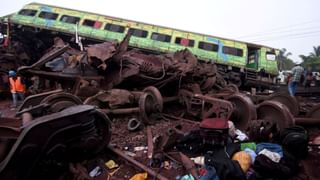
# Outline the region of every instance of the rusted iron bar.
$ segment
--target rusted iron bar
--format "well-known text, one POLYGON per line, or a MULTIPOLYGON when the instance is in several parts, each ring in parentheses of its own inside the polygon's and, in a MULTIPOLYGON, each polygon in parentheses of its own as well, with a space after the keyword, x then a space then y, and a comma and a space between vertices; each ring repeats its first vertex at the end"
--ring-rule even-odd
POLYGON ((183 165, 190 174, 197 180, 199 179, 198 173, 194 163, 191 159, 182 153, 179 153, 180 155, 181 160, 183 164, 183 165))
MULTIPOLYGON (((78 74, 67 74, 54 72, 42 71, 43 70, 28 69, 27 72, 32 74, 35 75, 40 76, 46 78, 61 80, 73 80, 73 81, 78 78, 79 78, 80 75, 78 74)), ((87 80, 94 80, 99 81, 105 78, 102 76, 81 76, 82 79, 87 80)))
POLYGON ((219 98, 225 98, 230 96, 234 94, 234 92, 218 92, 220 93, 210 94, 210 97, 219 98))
POLYGON ((204 110, 204 106, 203 104, 202 111, 202 118, 206 118, 212 114, 210 113, 215 113, 218 117, 222 117, 221 116, 227 119, 229 119, 231 115, 233 110, 233 106, 232 103, 226 100, 216 98, 200 94, 194 94, 194 98, 198 98, 206 102, 211 103, 213 107, 207 111, 204 110))
POLYGON ((184 132, 176 128, 172 129, 178 134, 182 135, 186 134, 184 132))
POLYGON ((170 155, 170 154, 163 151, 162 150, 163 155, 169 159, 174 162, 178 165, 182 165, 180 161, 179 161, 170 155))
POLYGON ((295 122, 295 124, 300 125, 304 125, 302 126, 307 125, 320 125, 320 117, 318 118, 307 118, 301 117, 297 118, 298 117, 294 118, 295 122))
POLYGON ((173 102, 174 101, 178 101, 179 99, 179 97, 177 96, 174 96, 170 97, 163 97, 163 102, 166 103, 173 102))
POLYGON ((147 154, 149 159, 151 159, 153 157, 153 153, 154 147, 153 142, 152 131, 150 127, 148 125, 147 130, 147 137, 148 149, 147 154))
POLYGON ((131 108, 115 109, 102 109, 101 111, 107 114, 128 114, 135 113, 139 113, 140 111, 139 107, 135 108, 131 108))
POLYGON ((194 124, 198 124, 201 122, 194 121, 187 119, 179 117, 164 113, 162 113, 162 115, 168 118, 172 119, 179 120, 194 124))
POLYGON ((222 103, 220 104, 225 103, 227 105, 232 107, 232 104, 228 101, 225 100, 212 97, 200 94, 194 94, 194 97, 196 97, 204 100, 209 102, 213 102, 222 103))
POLYGON ((168 180, 167 178, 157 173, 151 169, 141 163, 126 155, 121 151, 110 146, 107 147, 113 152, 129 162, 133 164, 139 168, 145 171, 152 176, 160 180, 168 180))

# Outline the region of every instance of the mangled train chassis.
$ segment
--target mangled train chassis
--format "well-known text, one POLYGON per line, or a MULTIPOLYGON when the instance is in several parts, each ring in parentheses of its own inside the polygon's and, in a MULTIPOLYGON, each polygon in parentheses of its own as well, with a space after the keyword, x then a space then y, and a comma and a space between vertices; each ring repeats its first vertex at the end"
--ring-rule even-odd
POLYGON ((25 102, 28 107, 18 112, 22 119, 3 119, 0 128, 0 162, 0 175, 1 179, 37 179, 50 178, 55 179, 61 172, 67 170, 70 162, 79 162, 94 156, 107 146, 111 136, 111 125, 109 120, 106 115, 96 109, 92 106, 84 105, 75 105, 78 103, 69 99, 67 105, 61 95, 51 94, 51 95, 59 97, 59 102, 47 101, 39 104, 43 99, 50 94, 47 93, 40 96, 28 98, 25 102), (63 105, 64 108, 57 110, 54 106, 63 105))
MULTIPOLYGON (((30 90, 34 95, 28 97, 19 108, 17 114, 21 120, 1 124, 0 178, 30 179, 48 176, 48 173, 56 176, 59 172, 67 169, 69 163, 78 162, 96 155, 109 143, 111 136, 111 124, 107 117, 129 117, 127 128, 130 131, 136 131, 146 126, 149 133, 148 125, 159 123, 164 119, 190 119, 194 122, 209 118, 221 118, 233 121, 234 125, 239 129, 250 134, 250 128, 258 124, 273 124, 279 130, 296 124, 305 125, 320 124, 319 118, 320 106, 316 107, 307 112, 306 118, 297 117, 300 111, 299 105, 295 99, 289 96, 281 94, 274 94, 269 96, 247 95, 240 93, 237 86, 227 83, 217 71, 215 64, 200 63, 188 50, 179 51, 172 54, 159 55, 149 54, 134 49, 128 50, 129 35, 120 44, 109 42, 89 46, 84 52, 72 48, 58 38, 55 39, 55 44, 45 55, 32 65, 19 68, 19 73, 33 80, 30 90), (61 90, 49 91, 57 88, 61 90)), ((159 179, 165 179, 147 167, 127 157, 120 150, 109 148, 121 156, 159 179)), ((170 143, 169 137, 175 132, 179 134, 178 129, 169 133, 168 138, 164 138, 163 149, 170 143)), ((152 140, 147 144, 152 146, 152 140)))

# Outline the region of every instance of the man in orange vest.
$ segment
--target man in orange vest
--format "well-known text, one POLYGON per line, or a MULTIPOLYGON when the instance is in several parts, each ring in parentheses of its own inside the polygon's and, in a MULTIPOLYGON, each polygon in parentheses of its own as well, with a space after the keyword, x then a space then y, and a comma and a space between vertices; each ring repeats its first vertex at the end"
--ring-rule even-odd
POLYGON ((24 100, 25 86, 22 82, 22 80, 20 76, 17 76, 16 72, 12 70, 10 70, 9 73, 9 77, 10 89, 12 94, 13 102, 13 106, 14 108, 17 107, 17 104, 19 98, 22 102, 24 100))

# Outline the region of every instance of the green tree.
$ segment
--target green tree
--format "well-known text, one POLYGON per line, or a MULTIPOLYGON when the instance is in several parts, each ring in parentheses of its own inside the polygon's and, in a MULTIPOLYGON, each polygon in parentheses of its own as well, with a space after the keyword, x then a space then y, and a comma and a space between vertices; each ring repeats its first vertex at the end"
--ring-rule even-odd
POLYGON ((279 70, 288 70, 292 69, 293 65, 294 67, 294 62, 288 57, 292 55, 292 53, 291 52, 287 52, 287 49, 286 48, 282 48, 279 53, 278 58, 278 66, 279 70))
POLYGON ((320 71, 320 46, 313 46, 313 52, 310 52, 308 56, 302 55, 298 56, 303 60, 303 63, 302 63, 304 67, 313 71, 320 71))
POLYGON ((314 52, 311 52, 309 56, 313 58, 319 58, 320 56, 320 46, 313 46, 313 48, 314 52))

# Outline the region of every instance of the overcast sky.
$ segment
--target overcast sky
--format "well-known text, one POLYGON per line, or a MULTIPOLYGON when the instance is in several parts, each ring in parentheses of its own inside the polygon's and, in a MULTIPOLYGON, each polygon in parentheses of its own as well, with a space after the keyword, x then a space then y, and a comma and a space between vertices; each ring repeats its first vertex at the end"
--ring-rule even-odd
MULTIPOLYGON (((108 0, 38 0, 37 2, 93 12, 118 17, 154 24, 218 36, 228 38, 252 42, 277 48, 285 48, 294 55, 289 57, 296 62, 302 61, 298 56, 301 54, 307 55, 313 50, 313 46, 320 46, 320 0, 198 0, 194 1, 188 0, 108 0)), ((21 8, 25 4, 32 2, 32 0, 3 0, 0 9, 0 16, 15 12, 21 8)))

